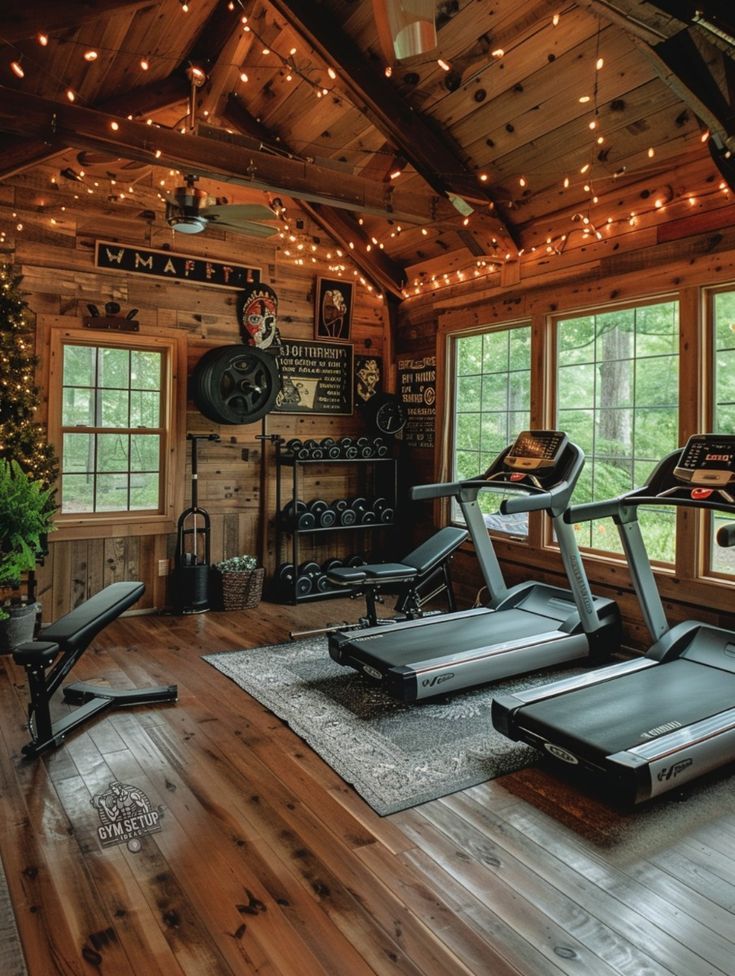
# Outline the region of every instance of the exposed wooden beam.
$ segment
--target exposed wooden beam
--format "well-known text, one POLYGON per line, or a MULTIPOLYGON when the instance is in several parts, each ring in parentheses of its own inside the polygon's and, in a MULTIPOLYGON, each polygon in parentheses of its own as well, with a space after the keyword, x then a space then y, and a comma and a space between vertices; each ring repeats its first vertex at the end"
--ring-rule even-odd
POLYGON ((449 201, 381 185, 354 175, 346 169, 332 168, 239 146, 194 135, 183 135, 176 131, 111 117, 105 113, 79 106, 60 103, 0 86, 0 130, 47 141, 51 144, 109 151, 129 159, 174 167, 184 171, 345 209, 415 223, 425 223, 457 217, 449 201))
MULTIPOLYGON (((354 263, 383 290, 401 299, 406 276, 403 267, 379 249, 368 252, 367 248, 372 242, 354 217, 346 211, 340 211, 331 206, 300 200, 299 204, 302 210, 340 246, 347 252, 354 263)), ((230 95, 223 111, 228 122, 263 145, 277 145, 285 151, 289 148, 277 141, 266 127, 249 113, 239 98, 230 95)))
POLYGON ((4 41, 15 42, 31 37, 42 31, 48 33, 61 29, 73 30, 85 22, 154 5, 155 0, 62 0, 34 0, 34 2, 8 4, 3 11, 2 29, 1 33, 4 41))
MULTIPOLYGON (((186 98, 188 89, 185 78, 172 75, 165 79, 152 82, 122 95, 107 100, 95 107, 102 111, 110 112, 115 115, 142 115, 166 108, 186 98)), ((15 136, 5 136, 0 141, 0 180, 9 178, 50 160, 66 151, 69 147, 61 144, 56 140, 50 143, 41 139, 28 139, 15 136)))
MULTIPOLYGON (((354 41, 336 25, 334 18, 324 6, 315 0, 270 0, 271 4, 302 37, 326 64, 338 72, 338 85, 346 91, 356 107, 362 111, 437 193, 446 196, 454 194, 470 202, 496 210, 491 195, 468 165, 451 139, 406 102, 391 83, 366 58, 354 41)), ((518 247, 519 243, 515 232, 498 213, 505 227, 506 236, 518 247)))

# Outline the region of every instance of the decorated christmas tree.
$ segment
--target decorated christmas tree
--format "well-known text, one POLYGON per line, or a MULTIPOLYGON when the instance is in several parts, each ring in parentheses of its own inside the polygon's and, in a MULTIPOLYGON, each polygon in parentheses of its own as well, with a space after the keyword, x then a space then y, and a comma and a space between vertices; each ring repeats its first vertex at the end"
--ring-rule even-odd
POLYGON ((53 486, 58 470, 58 465, 53 447, 47 441, 44 426, 35 421, 34 416, 39 403, 39 391, 33 380, 37 358, 34 354, 34 335, 26 304, 20 293, 20 279, 9 265, 0 265, 0 458, 16 461, 29 477, 47 487, 53 486))

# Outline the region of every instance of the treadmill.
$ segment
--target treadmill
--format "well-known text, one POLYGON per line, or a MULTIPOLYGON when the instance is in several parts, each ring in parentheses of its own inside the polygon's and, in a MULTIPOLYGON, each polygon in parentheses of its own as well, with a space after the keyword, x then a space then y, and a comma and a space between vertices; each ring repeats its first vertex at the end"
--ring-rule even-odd
MULTIPOLYGON (((660 795, 735 759, 735 631, 691 620, 669 626, 637 520, 638 507, 669 505, 718 510, 735 517, 735 435, 698 434, 656 466, 647 485, 611 500, 575 506, 566 514, 570 523, 612 517, 616 523, 645 621, 654 641, 645 656, 600 669, 593 674, 567 679, 494 700, 491 718, 496 729, 513 739, 527 742, 569 765, 592 771, 616 798, 628 806, 660 795)), ((721 527, 716 540, 722 545, 735 545, 735 526, 721 527)))
POLYGON ((525 430, 495 459, 484 475, 469 480, 413 487, 413 500, 453 497, 459 505, 475 548, 489 596, 488 606, 393 624, 390 628, 376 627, 334 632, 329 638, 329 654, 337 663, 352 667, 378 682, 384 691, 402 701, 415 701, 507 677, 582 659, 601 664, 620 643, 620 619, 616 603, 592 596, 573 530, 562 518, 584 463, 584 453, 560 431, 525 430), (543 510, 551 516, 571 590, 531 581, 507 587, 477 497, 484 491, 513 495, 500 502, 501 515, 543 510))

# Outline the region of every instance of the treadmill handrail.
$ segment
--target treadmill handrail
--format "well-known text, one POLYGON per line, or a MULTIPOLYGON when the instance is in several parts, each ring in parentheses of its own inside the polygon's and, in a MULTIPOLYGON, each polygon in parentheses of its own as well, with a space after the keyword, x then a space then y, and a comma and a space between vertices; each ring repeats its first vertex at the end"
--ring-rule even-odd
POLYGON ((601 518, 620 516, 627 503, 627 496, 618 496, 611 499, 599 500, 572 506, 564 512, 564 522, 571 524, 586 521, 593 521, 601 518))

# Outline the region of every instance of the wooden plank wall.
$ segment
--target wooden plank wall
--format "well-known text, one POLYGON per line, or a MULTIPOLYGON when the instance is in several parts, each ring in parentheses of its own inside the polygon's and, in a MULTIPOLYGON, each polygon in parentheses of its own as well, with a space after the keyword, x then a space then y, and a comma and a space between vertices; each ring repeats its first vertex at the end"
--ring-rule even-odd
MULTIPOLYGON (((123 212, 90 198, 73 200, 75 185, 50 190, 60 222, 51 225, 48 212, 39 212, 39 194, 49 190, 49 181, 58 171, 47 167, 0 186, 0 222, 8 235, 0 259, 14 261, 22 275, 27 301, 40 326, 51 317, 78 328, 90 302, 119 301, 123 314, 136 307, 142 333, 155 334, 159 329, 175 330, 186 337, 189 370, 209 347, 240 342, 234 291, 97 271, 94 267, 94 245, 96 238, 152 246, 261 267, 261 280, 273 286, 279 298, 279 327, 283 338, 313 339, 313 292, 317 274, 331 275, 324 260, 297 267, 274 243, 216 231, 174 240, 170 230, 139 218, 140 207, 152 202, 153 191, 138 188, 142 201, 123 212), (63 214, 59 208, 65 199, 70 206, 63 214)), ((111 531, 108 537, 53 541, 39 578, 45 620, 53 619, 112 580, 137 578, 147 583, 140 609, 166 606, 166 577, 158 574, 159 561, 175 555, 175 535, 145 535, 111 531)), ((223 440, 218 444, 203 443, 200 452, 200 504, 209 511, 212 522, 212 557, 215 561, 228 556, 256 551, 259 521, 260 424, 216 427, 188 402, 186 431, 217 431, 223 440)), ((387 317, 383 302, 355 279, 352 337, 355 354, 383 355, 387 317)), ((269 415, 269 432, 304 438, 367 433, 361 415, 343 417, 269 415)), ((343 466, 314 470, 311 495, 331 499, 358 491, 354 472, 343 466)), ((330 555, 344 555, 355 540, 336 537, 312 550, 319 562, 330 555)), ((190 467, 180 473, 182 506, 190 504, 190 467)), ((277 562, 272 525, 268 537, 267 569, 273 570, 277 562)), ((275 504, 274 465, 270 465, 269 500, 271 515, 275 504)), ((330 243, 321 232, 320 255, 330 243)), ((320 234, 305 222, 304 233, 320 234)))

